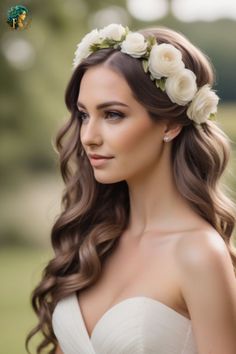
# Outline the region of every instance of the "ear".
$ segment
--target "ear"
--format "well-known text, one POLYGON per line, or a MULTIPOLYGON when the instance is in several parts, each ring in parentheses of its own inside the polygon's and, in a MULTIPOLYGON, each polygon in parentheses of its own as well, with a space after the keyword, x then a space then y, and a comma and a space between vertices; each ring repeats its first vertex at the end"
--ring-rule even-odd
POLYGON ((183 127, 181 124, 172 122, 169 122, 164 125, 164 134, 167 134, 168 132, 168 136, 172 138, 170 139, 174 139, 181 131, 183 127))

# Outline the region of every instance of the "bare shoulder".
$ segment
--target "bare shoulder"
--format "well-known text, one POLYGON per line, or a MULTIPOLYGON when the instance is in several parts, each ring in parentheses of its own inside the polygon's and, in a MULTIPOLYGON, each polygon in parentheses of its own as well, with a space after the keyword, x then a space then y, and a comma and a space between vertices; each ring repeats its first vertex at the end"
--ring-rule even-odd
POLYGON ((59 343, 56 348, 55 354, 63 354, 63 350, 62 352, 60 345, 59 347, 59 343))
POLYGON ((233 284, 235 292, 236 290, 236 281, 233 263, 228 249, 222 237, 214 228, 210 229, 204 229, 191 233, 180 238, 176 246, 176 261, 180 278, 183 286, 194 278, 199 281, 201 277, 209 280, 209 286, 216 281, 220 282, 223 287, 225 281, 233 284))
POLYGON ((236 281, 233 264, 227 247, 221 236, 213 229, 203 229, 180 238, 176 247, 176 260, 178 277, 182 296, 187 306, 197 343, 199 353, 212 353, 216 354, 224 353, 231 354, 235 353, 236 341, 235 337, 236 325, 236 281))
POLYGON ((228 249, 223 239, 219 233, 213 228, 208 229, 204 228, 187 234, 179 239, 176 248, 176 255, 179 266, 202 267, 218 262, 231 261, 228 249))

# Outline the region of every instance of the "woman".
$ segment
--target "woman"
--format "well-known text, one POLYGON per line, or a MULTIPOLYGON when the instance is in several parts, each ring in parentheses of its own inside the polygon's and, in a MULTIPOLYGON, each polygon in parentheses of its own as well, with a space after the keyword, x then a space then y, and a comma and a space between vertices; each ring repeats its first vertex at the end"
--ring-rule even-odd
POLYGON ((28 14, 28 10, 25 6, 17 5, 12 7, 11 7, 8 12, 7 22, 13 30, 14 29, 24 29, 26 26, 25 22, 26 17, 28 14))
POLYGON ((228 138, 213 120, 217 109, 218 97, 211 88, 214 81, 212 68, 206 56, 182 35, 172 30, 161 27, 132 32, 120 25, 112 24, 99 31, 93 30, 83 38, 75 53, 74 71, 66 92, 66 101, 71 117, 57 135, 56 145, 60 155, 61 171, 66 186, 62 199, 64 208, 53 227, 51 237, 55 255, 46 268, 41 281, 32 294, 32 305, 39 318, 39 324, 28 336, 27 341, 40 330, 45 337, 38 348, 38 353, 50 344, 54 345, 49 353, 82 354, 156 353, 161 354, 236 354, 236 310, 235 251, 232 240, 232 234, 235 223, 235 205, 218 184, 229 160, 230 146, 228 138))

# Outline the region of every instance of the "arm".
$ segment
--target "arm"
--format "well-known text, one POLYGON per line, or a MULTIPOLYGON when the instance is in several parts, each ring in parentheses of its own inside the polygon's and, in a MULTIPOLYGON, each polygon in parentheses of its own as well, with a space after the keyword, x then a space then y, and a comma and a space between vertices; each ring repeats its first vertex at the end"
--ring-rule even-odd
POLYGON ((178 267, 181 291, 190 314, 194 334, 199 354, 236 354, 236 280, 231 259, 227 248, 223 240, 218 233, 208 233, 202 235, 198 235, 180 240, 177 250, 178 267))
POLYGON ((64 354, 61 349, 59 345, 59 343, 56 348, 55 354, 64 354))

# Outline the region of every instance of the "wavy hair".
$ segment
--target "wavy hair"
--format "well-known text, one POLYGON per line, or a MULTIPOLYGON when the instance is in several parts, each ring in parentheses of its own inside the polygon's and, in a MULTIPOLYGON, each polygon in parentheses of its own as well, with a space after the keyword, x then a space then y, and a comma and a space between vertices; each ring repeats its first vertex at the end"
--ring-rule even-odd
MULTIPOLYGON (((186 115, 187 107, 172 103, 166 94, 157 88, 148 75, 144 71, 140 60, 127 55, 116 49, 110 48, 99 50, 88 57, 75 69, 66 89, 65 101, 71 117, 59 130, 56 135, 55 144, 59 158, 61 175, 65 184, 61 200, 62 210, 51 229, 51 241, 55 254, 43 271, 42 279, 33 291, 31 297, 32 306, 39 319, 37 326, 26 336, 26 347, 28 352, 29 340, 39 331, 45 336, 37 348, 37 353, 41 353, 44 348, 51 344, 50 354, 55 354, 57 342, 52 326, 52 313, 59 300, 96 282, 101 273, 103 261, 115 248, 120 237, 128 225, 130 210, 128 188, 126 181, 110 184, 101 184, 95 180, 92 168, 80 142, 80 130, 81 122, 76 104, 83 75, 90 68, 96 65, 104 65, 118 72, 125 78, 137 100, 146 108, 152 121, 164 121, 181 123, 182 129, 172 142, 171 158, 175 181, 178 189, 198 214, 214 227, 224 240, 230 253, 234 269, 236 265, 236 254, 232 239, 235 222, 235 205, 221 181, 221 177, 229 161, 231 149, 229 138, 215 122, 210 120, 203 124, 200 131, 186 115)), ((196 74, 198 88, 208 83, 214 85, 214 74, 213 67, 208 57, 188 40, 184 35, 164 27, 155 27, 138 31, 146 37, 152 34, 157 38, 158 43, 170 43, 180 50, 186 67, 196 74)))

